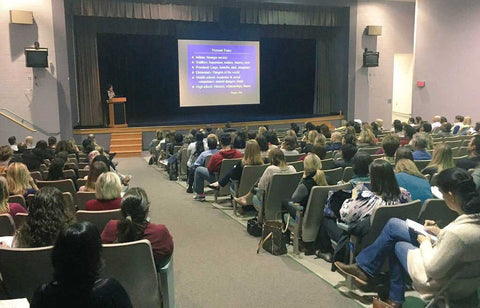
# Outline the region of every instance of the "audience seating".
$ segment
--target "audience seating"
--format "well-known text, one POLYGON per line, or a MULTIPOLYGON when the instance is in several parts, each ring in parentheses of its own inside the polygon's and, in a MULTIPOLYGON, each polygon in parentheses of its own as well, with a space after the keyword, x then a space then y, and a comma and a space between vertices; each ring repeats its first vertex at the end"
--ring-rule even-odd
POLYGON ((8 202, 11 203, 17 203, 21 205, 22 205, 25 209, 27 204, 25 199, 23 195, 11 195, 10 197, 9 195, 8 202))
POLYGON ((293 162, 298 161, 298 159, 302 156, 304 155, 302 154, 291 154, 289 155, 285 155, 285 159, 287 163, 289 162, 293 162))
POLYGON ((163 267, 158 271, 158 275, 162 298, 162 307, 175 307, 174 281, 174 272, 173 255, 171 260, 163 267))
POLYGON ((18 213, 13 217, 12 217, 14 221, 16 230, 19 230, 23 225, 26 221, 27 217, 28 219, 28 214, 24 213, 18 213))
POLYGON ((137 241, 125 243, 111 244, 103 244, 103 255, 105 262, 105 266, 101 274, 102 278, 114 278, 119 281, 126 290, 129 295, 133 307, 162 307, 160 281, 157 275, 150 242, 146 239, 137 241))
MULTIPOLYGON (((234 180, 233 183, 234 185, 232 190, 231 188, 231 194, 233 198, 238 197, 246 195, 261 176, 265 170, 269 165, 249 165, 243 167, 242 175, 240 181, 234 180)), ((237 205, 234 199, 232 199, 233 209, 234 207, 234 213, 237 214, 237 205)))
MULTIPOLYGON (((238 159, 223 159, 221 164, 220 171, 218 174, 217 179, 223 178, 226 174, 227 175, 237 162, 241 161, 241 159, 236 158, 238 159)), ((215 202, 218 202, 218 197, 221 196, 225 196, 229 195, 230 191, 230 188, 228 184, 223 187, 219 187, 219 189, 215 190, 215 194, 214 196, 215 202)))
POLYGON ((293 231, 294 237, 293 244, 294 242, 293 250, 295 254, 299 254, 299 239, 307 243, 313 242, 316 240, 324 215, 324 210, 329 191, 346 190, 351 188, 351 186, 348 182, 347 184, 330 186, 316 186, 312 188, 306 208, 289 203, 290 206, 293 206, 296 211, 297 222, 290 218, 290 224, 289 229, 293 231))
POLYGON ((256 196, 262 206, 254 205, 258 212, 258 221, 263 223, 263 219, 268 220, 276 220, 281 219, 281 214, 282 210, 281 206, 284 199, 290 198, 298 185, 302 176, 302 172, 290 174, 274 174, 267 191, 262 190, 257 188, 257 192, 256 196))
POLYGON ((63 170, 63 174, 65 178, 75 178, 76 176, 75 171, 73 169, 69 169, 67 170, 63 170))
POLYGON ((377 152, 381 147, 359 147, 358 150, 360 152, 364 152, 369 154, 372 155, 376 154, 377 152))
POLYGON ((30 174, 34 181, 41 180, 39 181, 43 180, 43 177, 41 172, 39 171, 34 171, 30 172, 30 174))
POLYGON ((86 205, 87 201, 94 199, 96 199, 95 192, 78 192, 77 195, 78 204, 78 209, 80 210, 84 210, 86 205))
POLYGON ((383 158, 384 156, 384 154, 370 154, 370 155, 372 159, 372 160, 379 159, 383 158))
POLYGON ((88 176, 89 170, 85 169, 78 169, 78 178, 86 178, 84 177, 88 176))
POLYGON ((333 158, 333 151, 327 151, 325 156, 324 159, 328 159, 333 158))
POLYGON ((63 198, 64 200, 65 208, 70 210, 72 214, 75 213, 76 209, 76 204, 74 204, 74 202, 72 194, 69 192, 62 192, 63 198))
POLYGON ((88 163, 84 162, 79 162, 78 164, 78 168, 79 170, 84 169, 85 169, 86 166, 88 166, 88 163))
POLYGON ((78 222, 84 221, 88 221, 92 223, 96 226, 100 233, 102 232, 106 224, 111 220, 120 220, 122 217, 121 209, 114 209, 116 210, 94 211, 78 210, 76 213, 76 217, 78 222))
POLYGON ((303 161, 297 161, 293 162, 288 162, 288 165, 292 165, 298 173, 299 172, 303 172, 304 170, 304 165, 303 161))
POLYGON ((354 174, 353 171, 353 167, 345 167, 343 171, 343 175, 342 179, 344 182, 348 182, 352 179, 354 174))
POLYGON ((64 179, 66 180, 50 181, 37 181, 37 184, 38 188, 47 187, 45 186, 50 186, 58 188, 60 191, 64 192, 68 192, 72 195, 73 199, 74 205, 78 205, 77 197, 77 193, 73 180, 69 179, 64 179))
POLYGON ((0 236, 13 236, 15 232, 15 224, 13 219, 10 214, 6 213, 2 214, 0 214, 0 236))
POLYGON ((53 280, 53 268, 51 261, 52 246, 47 247, 33 248, 4 248, 0 247, 0 269, 3 285, 6 295, 10 298, 26 298, 30 301, 36 289, 44 283, 48 283, 53 280))
POLYGON ((64 169, 66 170, 70 169, 74 169, 73 170, 77 168, 76 163, 68 162, 66 163, 65 164, 64 169))
POLYGON ((77 188, 79 188, 86 185, 87 180, 83 178, 79 178, 76 180, 76 184, 77 188))
POLYGON ((460 147, 461 147, 464 141, 463 139, 459 140, 450 140, 452 141, 448 140, 444 141, 446 145, 447 143, 451 148, 460 147))
POLYGON ((427 167, 427 165, 432 161, 430 160, 414 160, 414 162, 418 169, 420 171, 427 167))
POLYGON ((335 185, 340 181, 342 180, 344 171, 343 171, 342 167, 338 167, 338 168, 327 170, 323 170, 324 173, 328 184, 331 185, 335 185))
POLYGON ((462 148, 461 146, 457 152, 457 155, 455 156, 462 157, 468 155, 468 147, 466 147, 462 146, 462 148))
POLYGON ((468 158, 468 155, 463 155, 465 156, 457 157, 453 157, 453 160, 455 164, 459 161, 464 159, 468 158))
POLYGON ((424 224, 424 220, 431 220, 435 221, 437 225, 441 228, 443 228, 458 217, 458 214, 450 209, 449 209, 444 200, 438 199, 427 199, 423 204, 418 219, 419 223, 424 224))
POLYGON ((180 159, 179 164, 179 179, 181 180, 185 180, 187 176, 187 163, 189 159, 189 157, 187 157, 187 148, 183 148, 181 151, 180 159))
POLYGON ((328 159, 321 160, 322 166, 322 170, 326 170, 334 168, 334 163, 332 158, 328 159))

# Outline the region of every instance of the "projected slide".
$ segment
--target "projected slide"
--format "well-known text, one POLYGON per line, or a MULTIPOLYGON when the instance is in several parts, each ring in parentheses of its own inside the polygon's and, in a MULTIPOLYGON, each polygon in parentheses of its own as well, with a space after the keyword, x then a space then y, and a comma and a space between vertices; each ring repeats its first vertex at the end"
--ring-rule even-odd
POLYGON ((260 90, 259 77, 259 42, 251 41, 211 41, 189 40, 178 40, 179 68, 180 107, 256 104, 260 103, 259 94, 260 90))

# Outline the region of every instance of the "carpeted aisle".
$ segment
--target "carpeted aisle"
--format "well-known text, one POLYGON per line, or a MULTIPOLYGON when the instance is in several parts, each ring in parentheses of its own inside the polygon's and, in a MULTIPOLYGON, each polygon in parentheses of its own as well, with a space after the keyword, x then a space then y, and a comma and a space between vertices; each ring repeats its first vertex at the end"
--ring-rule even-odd
POLYGON ((256 255, 257 239, 250 236, 242 226, 214 207, 210 203, 193 201, 191 194, 186 194, 183 188, 175 182, 168 180, 165 174, 146 164, 143 158, 120 158, 118 168, 123 173, 129 173, 133 175, 131 186, 143 187, 147 192, 151 201, 151 215, 152 222, 165 224, 173 235, 175 246, 174 256, 175 276, 175 290, 177 307, 360 307, 357 303, 341 295, 329 285, 299 264, 288 257, 277 257, 264 252, 256 255))

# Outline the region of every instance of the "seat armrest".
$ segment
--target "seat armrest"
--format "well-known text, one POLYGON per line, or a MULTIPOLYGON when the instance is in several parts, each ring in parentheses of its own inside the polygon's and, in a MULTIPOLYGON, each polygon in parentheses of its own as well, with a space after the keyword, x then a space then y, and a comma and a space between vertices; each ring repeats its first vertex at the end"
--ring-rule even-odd
POLYGON ((337 227, 341 228, 340 229, 349 233, 351 230, 351 229, 350 225, 346 224, 347 223, 337 222, 337 227))
POLYGON ((303 212, 304 211, 304 207, 296 204, 292 201, 290 201, 289 203, 288 201, 288 206, 294 209, 294 210, 303 212))

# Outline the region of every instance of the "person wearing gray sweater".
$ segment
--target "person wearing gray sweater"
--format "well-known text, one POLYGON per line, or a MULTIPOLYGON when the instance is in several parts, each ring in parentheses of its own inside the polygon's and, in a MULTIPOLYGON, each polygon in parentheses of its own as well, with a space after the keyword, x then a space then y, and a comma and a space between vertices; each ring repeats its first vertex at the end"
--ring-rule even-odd
POLYGON ((388 304, 394 307, 401 307, 405 299, 405 290, 404 275, 408 274, 412 280, 414 288, 421 293, 434 293, 439 290, 456 274, 455 283, 448 285, 447 292, 451 301, 463 302, 468 301, 468 307, 477 307, 478 301, 476 290, 480 284, 480 217, 480 195, 476 188, 471 175, 463 169, 457 168, 443 170, 439 175, 437 184, 448 207, 459 214, 458 218, 441 230, 433 221, 425 220, 425 230, 438 238, 434 244, 429 236, 419 235, 409 229, 405 221, 394 218, 390 219, 377 239, 373 244, 363 250, 356 258, 357 263, 351 265, 335 262, 336 267, 343 276, 351 276, 357 285, 366 286, 370 279, 379 273, 385 260, 389 258, 390 274, 390 287, 388 304), (468 273, 468 277, 463 277, 463 273, 468 273))

